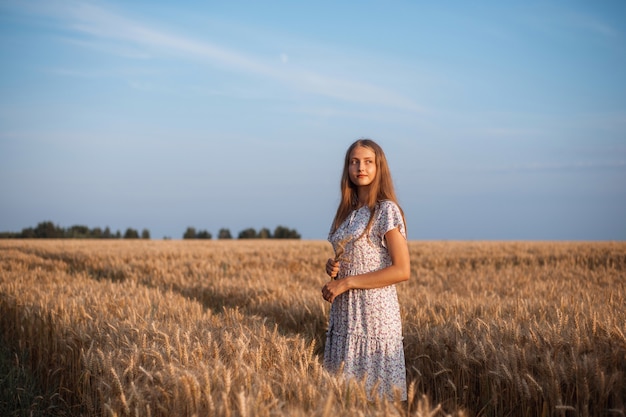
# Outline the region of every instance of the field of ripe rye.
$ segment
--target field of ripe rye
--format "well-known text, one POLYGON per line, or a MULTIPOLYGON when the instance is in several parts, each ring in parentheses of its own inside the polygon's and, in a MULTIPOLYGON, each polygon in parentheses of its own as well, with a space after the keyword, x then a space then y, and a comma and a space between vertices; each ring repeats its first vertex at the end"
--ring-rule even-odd
POLYGON ((626 242, 410 242, 412 275, 409 282, 398 285, 403 322, 410 400, 406 403, 383 400, 368 402, 363 385, 328 374, 321 366, 329 306, 319 292, 325 280, 324 261, 333 254, 328 242, 263 240, 199 241, 0 240, 0 336, 7 376, 2 376, 3 391, 13 389, 20 410, 0 403, 0 415, 156 416, 372 416, 395 415, 426 416, 625 416, 626 412, 626 242), (9 381, 12 373, 26 374, 29 384, 9 381))

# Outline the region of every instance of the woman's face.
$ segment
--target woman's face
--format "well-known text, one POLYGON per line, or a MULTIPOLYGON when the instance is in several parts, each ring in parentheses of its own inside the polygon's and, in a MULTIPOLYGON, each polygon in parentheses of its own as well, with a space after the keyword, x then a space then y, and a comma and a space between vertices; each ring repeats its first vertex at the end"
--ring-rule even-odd
POLYGON ((349 175, 350 179, 357 187, 368 186, 372 183, 375 178, 377 170, 376 169, 376 163, 374 151, 368 148, 360 146, 354 148, 350 154, 349 165, 349 175))

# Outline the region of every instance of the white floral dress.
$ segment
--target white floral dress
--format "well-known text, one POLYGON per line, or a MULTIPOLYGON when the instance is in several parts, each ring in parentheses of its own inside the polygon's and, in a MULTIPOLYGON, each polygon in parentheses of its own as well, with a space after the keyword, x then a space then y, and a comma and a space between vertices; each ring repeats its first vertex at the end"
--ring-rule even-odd
MULTIPOLYGON (((336 298, 331 306, 324 356, 324 367, 331 371, 337 371, 344 365, 343 371, 346 377, 360 379, 366 376, 366 386, 369 392, 378 383, 378 393, 393 399, 394 390, 399 390, 402 400, 406 400, 406 375, 401 322, 398 300, 395 285, 385 287, 376 289, 356 289, 345 292, 336 298)), ((364 236, 355 241, 363 232, 369 220, 370 212, 367 206, 353 211, 334 233, 329 234, 329 240, 336 250, 339 242, 352 238, 346 245, 340 266, 338 278, 361 274, 385 268, 391 265, 391 260, 384 237, 385 233, 397 227, 406 239, 405 227, 399 207, 392 201, 385 200, 379 202, 374 214, 376 217, 369 234, 369 240, 364 236)))

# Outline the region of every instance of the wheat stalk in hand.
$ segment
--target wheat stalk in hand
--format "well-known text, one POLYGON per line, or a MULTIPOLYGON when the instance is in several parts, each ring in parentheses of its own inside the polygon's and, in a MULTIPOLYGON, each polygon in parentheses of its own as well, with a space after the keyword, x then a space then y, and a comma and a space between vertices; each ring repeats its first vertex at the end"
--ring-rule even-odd
MULTIPOLYGON (((333 246, 335 254, 334 261, 337 262, 341 262, 349 260, 344 256, 345 248, 348 242, 351 240, 349 236, 337 242, 335 246, 334 244, 333 246)), ((337 278, 336 276, 335 279, 337 278)))
MULTIPOLYGON (((332 273, 336 266, 329 263, 327 263, 327 271, 328 275, 331 275, 331 280, 322 287, 322 295, 325 300, 331 303, 335 297, 333 288, 331 290, 332 285, 332 281, 338 279, 339 275, 338 272, 335 277, 332 277, 332 273)), ((345 249, 347 244, 350 240, 350 236, 340 240, 332 245, 334 250, 335 256, 333 260, 336 263, 346 261, 347 259, 344 255, 345 249)), ((331 261, 329 258, 329 262, 331 261)))

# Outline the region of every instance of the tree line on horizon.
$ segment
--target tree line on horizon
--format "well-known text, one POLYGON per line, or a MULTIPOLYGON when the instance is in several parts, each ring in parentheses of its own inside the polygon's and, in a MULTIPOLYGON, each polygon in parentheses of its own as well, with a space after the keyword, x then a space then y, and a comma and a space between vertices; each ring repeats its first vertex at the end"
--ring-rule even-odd
MULTIPOLYGON (((290 229, 284 226, 278 225, 272 233, 268 228, 261 228, 258 232, 253 228, 247 228, 239 232, 237 239, 300 239, 301 235, 294 229, 290 229)), ((183 235, 183 239, 212 239, 212 234, 205 230, 196 231, 196 229, 189 226, 183 235)), ((217 239, 232 239, 233 237, 229 229, 223 228, 218 231, 217 239)))
MULTIPOLYGON (((136 229, 128 227, 122 235, 120 229, 113 233, 108 226, 104 228, 96 227, 92 229, 83 225, 76 225, 66 228, 56 225, 51 221, 39 222, 36 227, 23 228, 21 232, 0 232, 0 238, 14 238, 18 239, 43 238, 68 239, 151 239, 150 232, 148 229, 144 229, 140 232, 136 229)), ((268 228, 262 228, 258 232, 253 228, 248 228, 239 232, 238 239, 301 239, 300 234, 294 229, 278 225, 272 233, 268 228)), ((183 234, 183 239, 213 239, 212 234, 206 230, 202 230, 196 231, 195 227, 188 227, 183 234)), ((217 239, 234 239, 228 228, 221 228, 217 235, 217 239)), ((164 237, 164 239, 169 239, 169 237, 164 237)))

